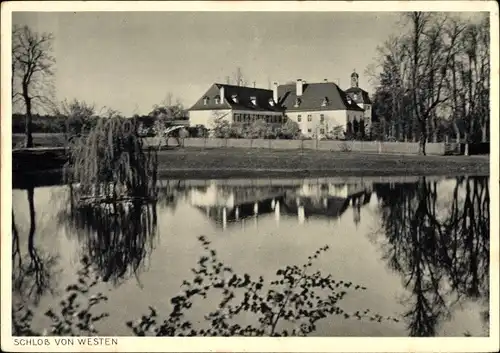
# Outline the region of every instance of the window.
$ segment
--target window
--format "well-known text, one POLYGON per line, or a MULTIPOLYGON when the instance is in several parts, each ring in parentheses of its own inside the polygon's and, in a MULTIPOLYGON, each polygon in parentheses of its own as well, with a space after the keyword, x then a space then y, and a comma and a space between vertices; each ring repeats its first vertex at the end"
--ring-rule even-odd
POLYGON ((320 129, 320 134, 324 134, 325 133, 325 129, 320 129))
POLYGON ((307 117, 307 119, 310 123, 312 120, 312 116, 310 113, 307 117))
POLYGON ((312 129, 308 129, 308 133, 311 133, 312 131, 312 129))
POLYGON ((324 114, 320 114, 320 122, 323 123, 324 121, 324 114))
POLYGON ((325 96, 322 102, 322 106, 324 107, 328 105, 328 98, 326 97, 325 96))
POLYGON ((209 98, 208 97, 204 97, 203 99, 204 103, 204 105, 207 105, 209 102, 209 98))
POLYGON ((220 104, 220 96, 216 96, 215 99, 215 104, 220 104))
POLYGON ((301 101, 301 99, 300 98, 296 98, 295 103, 295 107, 298 107, 300 105, 301 101))
POLYGON ((299 122, 301 122, 301 115, 298 115, 297 120, 299 122))
POLYGON ((232 97, 231 97, 234 103, 238 103, 238 96, 235 94, 233 94, 232 97))

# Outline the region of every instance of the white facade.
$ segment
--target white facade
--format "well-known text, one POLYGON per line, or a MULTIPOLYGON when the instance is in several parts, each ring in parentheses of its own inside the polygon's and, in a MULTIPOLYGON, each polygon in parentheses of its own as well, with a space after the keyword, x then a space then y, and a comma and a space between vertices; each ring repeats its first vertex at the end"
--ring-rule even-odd
POLYGON ((303 135, 311 137, 316 136, 323 136, 327 134, 332 134, 337 130, 345 131, 348 122, 359 121, 364 118, 363 117, 364 112, 360 111, 342 110, 332 110, 326 111, 312 111, 290 112, 286 114, 290 120, 297 122, 299 128, 303 135))

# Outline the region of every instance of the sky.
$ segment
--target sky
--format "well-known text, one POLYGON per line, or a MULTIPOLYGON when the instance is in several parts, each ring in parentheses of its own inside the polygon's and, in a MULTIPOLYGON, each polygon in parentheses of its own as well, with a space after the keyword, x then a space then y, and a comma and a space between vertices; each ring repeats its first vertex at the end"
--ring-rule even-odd
POLYGON ((249 84, 268 89, 270 82, 283 83, 301 78, 307 82, 318 82, 327 79, 338 82, 343 89, 348 88, 353 68, 360 74, 360 86, 372 94, 373 88, 364 72, 376 56, 376 47, 398 31, 399 14, 386 12, 120 12, 14 12, 12 24, 27 25, 39 32, 52 32, 55 38, 53 45, 56 62, 55 87, 57 100, 76 99, 115 109, 126 115, 150 113, 153 105, 161 103, 170 93, 188 108, 215 82, 224 83, 226 76, 232 76, 239 66, 249 84))

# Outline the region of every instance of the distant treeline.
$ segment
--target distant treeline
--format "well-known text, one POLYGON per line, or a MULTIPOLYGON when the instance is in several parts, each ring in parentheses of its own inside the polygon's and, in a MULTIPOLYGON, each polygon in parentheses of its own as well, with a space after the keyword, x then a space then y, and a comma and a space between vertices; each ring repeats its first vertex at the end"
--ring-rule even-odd
MULTIPOLYGON (((32 133, 64 133, 68 131, 81 130, 75 125, 81 125, 80 128, 84 125, 89 128, 95 126, 97 121, 101 117, 89 117, 82 121, 64 116, 44 115, 34 114, 32 122, 32 133)), ((12 116, 12 133, 19 134, 25 134, 25 114, 14 113, 12 116)), ((140 116, 137 115, 131 118, 136 119, 137 123, 145 129, 152 128, 155 124, 156 118, 148 115, 140 116)))

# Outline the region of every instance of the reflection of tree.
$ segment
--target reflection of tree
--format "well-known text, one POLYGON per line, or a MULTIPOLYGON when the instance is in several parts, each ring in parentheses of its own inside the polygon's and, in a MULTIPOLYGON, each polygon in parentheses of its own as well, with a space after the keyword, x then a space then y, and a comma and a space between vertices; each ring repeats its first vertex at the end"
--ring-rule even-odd
POLYGON ((156 202, 147 201, 143 199, 133 199, 125 201, 110 200, 97 203, 92 202, 75 205, 70 213, 63 215, 62 219, 70 225, 84 245, 84 250, 105 281, 111 280, 116 281, 131 272, 136 274, 143 264, 146 257, 151 251, 153 244, 153 236, 156 231, 157 218, 156 209, 156 202))
POLYGON ((439 323, 450 316, 452 302, 463 299, 483 297, 488 294, 488 285, 489 213, 488 178, 458 179, 451 199, 451 211, 446 215, 438 215, 437 198, 437 182, 428 182, 424 176, 416 184, 400 185, 393 188, 376 185, 377 194, 381 202, 383 227, 388 241, 384 256, 390 267, 403 275, 405 287, 413 293, 406 301, 409 308, 405 314, 411 336, 434 336, 439 323), (466 194, 464 200, 460 200, 460 190, 466 194))
POLYGON ((12 214, 12 253, 13 267, 12 271, 13 287, 14 291, 23 296, 31 297, 33 295, 36 303, 46 291, 52 291, 53 268, 56 262, 56 258, 50 255, 43 255, 37 247, 35 243, 36 231, 36 213, 34 203, 34 186, 27 189, 30 223, 27 244, 28 259, 23 259, 20 243, 20 236, 15 221, 14 211, 12 214))

